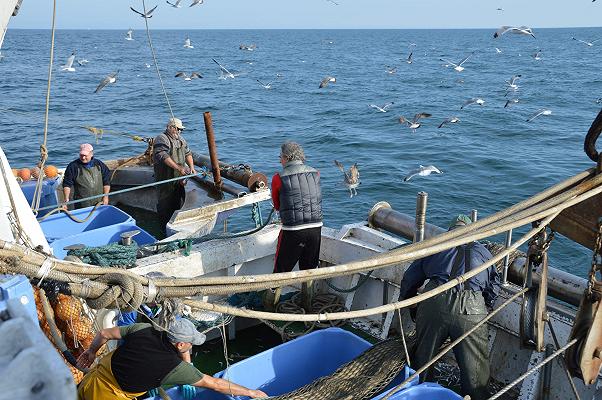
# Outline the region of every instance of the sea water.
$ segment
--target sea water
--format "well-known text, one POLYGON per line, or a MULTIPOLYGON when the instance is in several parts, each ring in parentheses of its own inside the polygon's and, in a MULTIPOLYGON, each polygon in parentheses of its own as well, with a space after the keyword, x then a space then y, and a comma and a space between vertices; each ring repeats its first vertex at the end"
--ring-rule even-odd
MULTIPOLYGON (((206 154, 203 112, 211 111, 220 158, 229 163, 247 163, 269 176, 279 170, 279 145, 289 139, 303 145, 308 163, 320 170, 325 224, 332 227, 363 220, 376 202, 387 201, 395 209, 413 215, 417 191, 429 193, 427 221, 445 227, 453 215, 477 209, 481 218, 518 202, 593 165, 582 150, 585 133, 602 106, 595 101, 602 96, 601 60, 602 43, 589 47, 570 38, 574 36, 592 41, 602 33, 598 28, 535 29, 536 38, 508 34, 494 40, 492 30, 160 30, 151 32, 160 70, 173 112, 187 127, 185 135, 192 149, 206 154), (334 159, 347 166, 357 162, 361 180, 357 197, 350 198, 334 159), (416 177, 404 184, 403 177, 419 165, 436 165, 444 174, 416 177), (415 133, 397 121, 400 115, 410 119, 419 112, 432 113, 415 133), (442 58, 457 62, 474 51, 461 73, 451 69, 442 58), (188 81, 173 77, 178 71, 199 72, 204 78, 188 81), (506 94, 506 80, 520 73, 518 92, 506 94), (219 79, 219 68, 212 57, 237 75, 234 79, 219 79), (525 122, 539 108, 549 108, 553 114, 525 122), (453 115, 462 121, 438 130, 438 124, 453 115), (459 106, 474 96, 486 100, 484 105, 459 106), (319 90, 319 82, 326 76, 336 77, 336 82, 319 90), (388 102, 396 103, 384 114, 368 105, 382 105, 388 102), (254 51, 238 50, 241 43, 258 45, 254 51), (510 97, 521 101, 508 109, 503 106, 510 97), (190 36, 194 49, 183 48, 185 37, 190 36), (386 66, 397 66, 396 74, 386 73, 386 66), (268 90, 255 81, 274 82, 268 90), (531 56, 541 49, 540 61, 531 56), (411 51, 414 63, 405 62, 411 51)), ((157 75, 145 32, 136 29, 133 42, 124 40, 124 31, 57 30, 49 113, 48 136, 49 163, 63 167, 77 157, 79 143, 92 142, 97 159, 125 158, 144 151, 147 145, 110 132, 96 139, 83 125, 143 136, 154 136, 162 132, 170 115, 157 75), (70 73, 60 69, 72 52, 90 62, 70 73), (119 69, 118 80, 98 93, 93 92, 103 77, 119 69)), ((38 160, 44 125, 44 109, 50 48, 50 30, 7 30, 0 67, 0 142, 13 167, 33 167, 38 160)), ((558 236, 551 248, 551 265, 585 277, 591 258, 591 251, 558 236)))

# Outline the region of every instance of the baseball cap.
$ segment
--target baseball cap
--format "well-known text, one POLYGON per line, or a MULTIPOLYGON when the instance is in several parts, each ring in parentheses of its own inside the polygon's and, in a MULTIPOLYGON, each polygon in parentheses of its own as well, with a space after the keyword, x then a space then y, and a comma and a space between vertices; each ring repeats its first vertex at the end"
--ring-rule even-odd
POLYGON ((455 227, 464 226, 471 224, 472 222, 471 218, 464 214, 458 214, 457 216, 452 219, 449 225, 450 229, 455 227))
POLYGON ((80 154, 87 155, 89 155, 92 151, 93 153, 93 148, 91 144, 87 143, 85 143, 80 145, 80 154))
POLYGON ((181 318, 171 323, 168 327, 168 331, 167 335, 170 341, 173 343, 179 342, 190 343, 194 345, 200 345, 204 343, 206 339, 205 335, 197 331, 193 323, 187 319, 181 318))
POLYGON ((182 130, 186 129, 181 120, 177 118, 170 118, 168 124, 168 126, 173 126, 177 128, 182 130))

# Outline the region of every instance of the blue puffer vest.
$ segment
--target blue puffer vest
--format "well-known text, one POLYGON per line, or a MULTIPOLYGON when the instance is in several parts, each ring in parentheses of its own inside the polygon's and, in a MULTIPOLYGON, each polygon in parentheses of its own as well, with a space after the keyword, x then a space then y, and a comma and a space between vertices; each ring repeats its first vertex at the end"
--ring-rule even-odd
POLYGON ((280 191, 280 217, 284 228, 288 227, 302 229, 304 225, 321 226, 322 220, 320 178, 317 170, 304 164, 300 161, 290 161, 284 165, 283 171, 280 175, 282 183, 280 191))

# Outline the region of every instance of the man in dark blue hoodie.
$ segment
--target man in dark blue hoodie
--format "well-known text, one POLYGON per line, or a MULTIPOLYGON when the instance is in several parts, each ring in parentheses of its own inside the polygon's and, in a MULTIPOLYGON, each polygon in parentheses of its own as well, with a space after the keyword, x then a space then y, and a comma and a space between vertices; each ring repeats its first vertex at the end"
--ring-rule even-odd
MULTIPOLYGON (((417 342, 412 367, 418 369, 432 359, 447 338, 456 339, 472 328, 487 315, 488 309, 492 308, 499 291, 499 275, 493 265, 465 282, 422 302, 418 306, 416 317, 416 328, 417 342)), ((472 242, 415 261, 407 268, 401 283, 401 300, 415 296, 419 288, 428 280, 424 290, 431 290, 487 262, 492 256, 485 246, 478 242, 472 242)), ((483 325, 460 343, 453 350, 460 369, 462 395, 470 395, 473 400, 478 400, 488 398, 487 386, 490 375, 487 326, 483 325)), ((452 220, 449 230, 470 224, 471 220, 468 216, 461 214, 452 220)), ((430 380, 429 369, 424 380, 430 380)))

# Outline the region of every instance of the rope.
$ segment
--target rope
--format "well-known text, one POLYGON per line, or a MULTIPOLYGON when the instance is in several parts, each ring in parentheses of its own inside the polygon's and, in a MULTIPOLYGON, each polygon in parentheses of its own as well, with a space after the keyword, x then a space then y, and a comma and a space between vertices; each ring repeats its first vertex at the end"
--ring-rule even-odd
POLYGON ((82 262, 103 267, 116 266, 124 268, 135 266, 137 251, 138 251, 138 247, 134 241, 132 245, 123 245, 116 243, 95 247, 85 247, 81 249, 75 249, 69 250, 67 254, 70 256, 75 256, 82 260, 82 262))
MULTIPOLYGON (((162 79, 155 52, 152 42, 150 31, 148 24, 148 18, 144 17, 146 29, 146 32, 154 63, 156 69, 157 75, 159 79, 163 93, 165 97, 171 118, 175 118, 172 109, 165 87, 162 79)), ((147 9, 146 11, 145 0, 142 0, 143 8, 143 12, 146 16, 147 9)))
POLYGON ((327 286, 332 289, 338 292, 343 293, 350 293, 355 291, 366 283, 374 271, 372 270, 367 273, 368 274, 361 275, 359 279, 357 284, 351 288, 347 289, 342 289, 336 286, 328 281, 326 281, 327 286))
POLYGON ((40 161, 37 166, 40 170, 37 181, 32 203, 34 213, 38 213, 40 204, 42 191, 43 175, 44 166, 48 156, 47 147, 47 138, 48 128, 49 112, 50 96, 54 56, 55 34, 56 8, 56 0, 53 0, 53 11, 51 33, 50 58, 48 71, 47 86, 45 105, 45 111, 43 135, 43 142, 40 147, 40 161))

